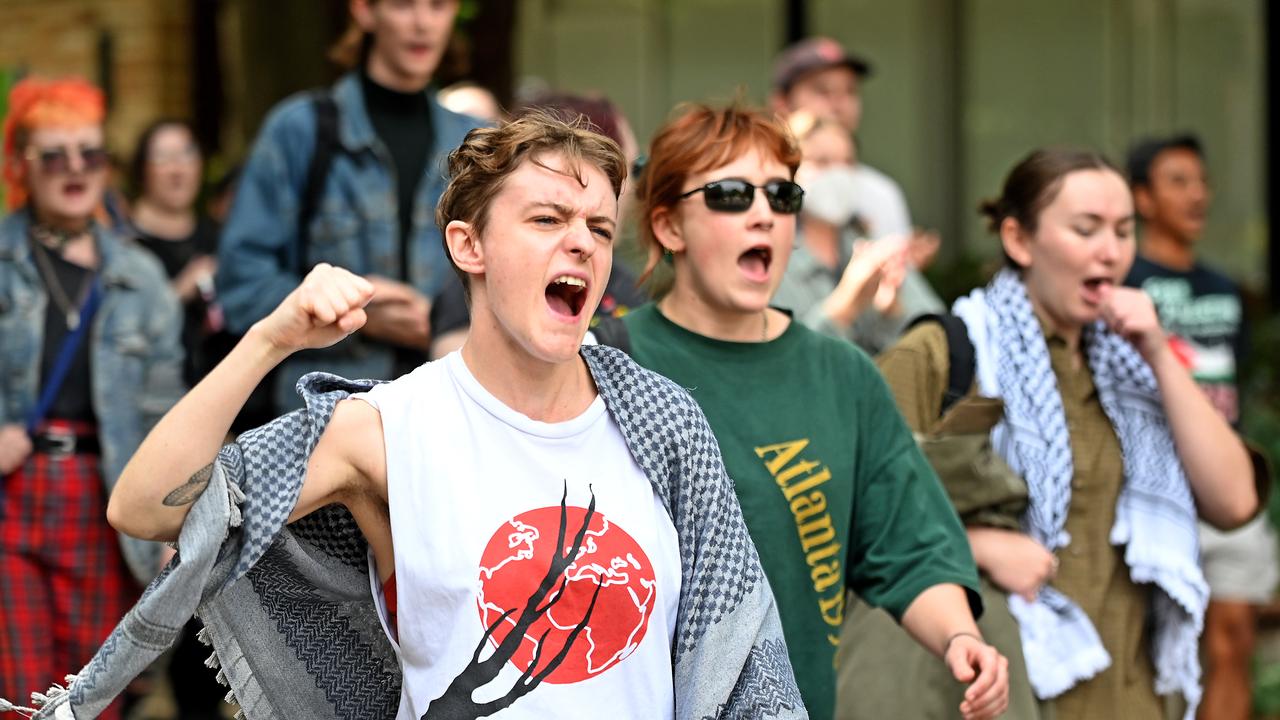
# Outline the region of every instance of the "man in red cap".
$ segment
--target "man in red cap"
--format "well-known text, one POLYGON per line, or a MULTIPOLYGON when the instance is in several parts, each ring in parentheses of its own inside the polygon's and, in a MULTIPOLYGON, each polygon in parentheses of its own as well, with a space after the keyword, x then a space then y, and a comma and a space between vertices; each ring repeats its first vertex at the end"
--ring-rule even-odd
POLYGON ((774 65, 772 101, 775 111, 786 114, 803 108, 817 115, 835 119, 851 133, 857 133, 862 111, 860 88, 862 80, 870 75, 871 69, 867 61, 849 53, 836 41, 825 37, 815 37, 798 42, 785 49, 777 58, 774 65))
MULTIPOLYGON (((788 46, 774 61, 771 102, 774 111, 782 115, 807 114, 835 121, 852 136, 858 132, 862 113, 861 82, 872 73, 868 61, 851 53, 832 38, 813 37, 788 46)), ((814 274, 829 277, 816 283, 833 285, 850 253, 849 238, 855 236, 874 241, 887 236, 910 237, 915 235, 904 194, 898 184, 887 175, 856 158, 851 166, 831 169, 805 182, 806 207, 813 219, 842 228, 858 228, 843 239, 839 263, 830 267, 815 267, 814 274)), ((816 329, 851 340, 873 354, 891 344, 910 321, 918 315, 946 310, 944 305, 918 270, 924 265, 908 268, 892 306, 883 312, 867 311, 852 327, 844 328, 822 320, 804 321, 816 329)), ((815 294, 801 258, 794 257, 775 301, 806 319, 805 303, 815 294)), ((912 242, 933 248, 921 258, 925 263, 937 246, 936 234, 920 233, 912 242)))
MULTIPOLYGON (((862 114, 861 84, 873 71, 865 59, 849 53, 834 39, 814 36, 787 47, 775 60, 772 84, 771 104, 775 112, 785 115, 800 110, 836 120, 853 136, 858 132, 862 114)), ((912 228, 905 198, 898 184, 890 177, 859 160, 855 167, 860 205, 871 239, 887 235, 908 235, 912 228)))

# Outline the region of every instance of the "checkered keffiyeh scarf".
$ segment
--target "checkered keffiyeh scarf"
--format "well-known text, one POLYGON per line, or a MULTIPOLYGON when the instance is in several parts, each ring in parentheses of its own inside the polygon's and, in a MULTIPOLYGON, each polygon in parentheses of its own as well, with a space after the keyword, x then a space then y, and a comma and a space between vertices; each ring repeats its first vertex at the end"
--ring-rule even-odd
MULTIPOLYGON (((1118 499, 1110 543, 1124 547, 1124 558, 1135 583, 1152 583, 1155 626, 1152 649, 1158 694, 1180 691, 1189 702, 1188 718, 1192 717, 1200 696, 1197 644, 1209 591, 1198 564, 1197 515, 1193 497, 1175 448, 1152 371, 1132 345, 1097 322, 1085 328, 1082 340, 1101 404, 1121 443, 1125 480, 1118 499)), ((1004 400, 1005 417, 992 433, 993 447, 1028 483, 1029 505, 1022 522, 1027 533, 1052 551, 1071 543, 1065 528, 1074 471, 1067 424, 1046 341, 1020 277, 1005 268, 985 287, 956 302, 953 313, 965 321, 977 355, 977 373, 981 393, 1004 400)), ((1047 585, 1032 604, 1011 595, 1010 608, 1019 623, 1030 681, 1039 698, 1053 698, 1110 666, 1111 659, 1088 616, 1069 598, 1047 585)))
MULTIPOLYGON (((308 458, 339 401, 374 384, 314 372, 298 382, 307 407, 247 433, 221 451, 208 488, 194 504, 180 533, 178 557, 151 585, 85 668, 48 692, 32 696, 40 709, 20 708, 0 700, 0 711, 15 710, 39 718, 94 717, 140 672, 175 641, 185 622, 197 611, 216 654, 209 661, 249 720, 369 718, 394 717, 399 704, 402 680, 398 661, 381 627, 369 587, 366 544, 349 513, 335 504, 285 526, 300 491, 308 458)), ((667 379, 641 368, 614 347, 583 347, 583 357, 632 454, 669 512, 679 540, 681 583, 672 658, 676 719, 711 718, 808 718, 795 681, 774 600, 708 423, 689 394, 667 379)))

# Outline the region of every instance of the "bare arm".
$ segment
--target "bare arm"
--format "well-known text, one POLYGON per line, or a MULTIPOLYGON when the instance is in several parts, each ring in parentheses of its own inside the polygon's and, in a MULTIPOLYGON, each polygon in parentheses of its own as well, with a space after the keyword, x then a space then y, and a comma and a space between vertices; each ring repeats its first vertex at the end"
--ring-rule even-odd
POLYGON ((0 425, 0 477, 8 474, 22 465, 30 455, 32 451, 32 443, 24 425, 17 423, 0 425))
POLYGON ((1161 390, 1162 399, 1178 452, 1195 497, 1199 513, 1205 521, 1221 529, 1231 529, 1243 525, 1258 512, 1259 499, 1254 479, 1254 467, 1241 440, 1166 345, 1160 357, 1151 363, 1161 390))
POLYGON ((926 589, 909 605, 902 617, 902 625, 922 646, 943 659, 957 681, 969 684, 959 710, 966 720, 977 720, 996 717, 1008 707, 1008 661, 993 647, 985 643, 970 610, 964 589, 955 584, 939 584, 926 589))
MULTIPOLYGON (((254 325, 228 356, 159 421, 127 464, 111 496, 107 512, 109 522, 120 531, 138 538, 154 540, 175 540, 190 507, 210 481, 212 463, 231 424, 252 391, 274 366, 296 350, 332 345, 361 326, 365 318, 363 308, 373 290, 367 281, 340 269, 321 264, 270 315, 254 325)), ((340 472, 330 474, 339 478, 347 476, 340 472)))
POLYGON ((1057 570, 1058 562, 1055 556, 1034 539, 1022 532, 990 527, 970 526, 966 530, 977 567, 985 573, 996 586, 1009 593, 1020 595, 1028 601, 1033 601, 1041 588, 1052 579, 1057 570))
POLYGON ((1254 480, 1254 468, 1243 443, 1171 351, 1150 298, 1142 291, 1126 288, 1116 288, 1104 307, 1103 317, 1112 329, 1134 344, 1152 368, 1160 389, 1164 408, 1179 456, 1195 497, 1199 513, 1206 522, 1223 529, 1238 527, 1248 521, 1258 510, 1259 500, 1254 480))

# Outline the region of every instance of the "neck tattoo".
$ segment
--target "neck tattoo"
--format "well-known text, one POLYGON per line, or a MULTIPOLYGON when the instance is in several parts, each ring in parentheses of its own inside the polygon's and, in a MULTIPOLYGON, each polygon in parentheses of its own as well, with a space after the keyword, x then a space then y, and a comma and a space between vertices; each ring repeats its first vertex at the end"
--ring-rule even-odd
POLYGON ((762 314, 762 342, 768 342, 768 313, 767 308, 762 314))

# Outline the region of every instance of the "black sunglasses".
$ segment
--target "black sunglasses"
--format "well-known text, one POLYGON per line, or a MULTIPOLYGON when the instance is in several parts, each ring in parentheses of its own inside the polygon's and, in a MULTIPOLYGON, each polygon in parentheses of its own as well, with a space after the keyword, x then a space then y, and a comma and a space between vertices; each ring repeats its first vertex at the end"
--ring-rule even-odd
MULTIPOLYGON (((714 211, 732 213, 746 212, 752 205, 757 187, 751 183, 740 179, 725 179, 711 182, 682 194, 679 199, 684 199, 702 191, 707 208, 714 211)), ((771 180, 762 186, 769 206, 775 212, 781 214, 795 214, 802 210, 804 191, 796 182, 782 180, 771 180)))
MULTIPOLYGON (((70 173, 72 168, 71 148, 63 146, 61 147, 41 149, 31 148, 27 151, 26 156, 29 160, 38 160, 44 173, 52 175, 58 175, 70 173)), ((82 163, 83 171, 92 172, 104 169, 108 165, 109 155, 105 148, 99 147, 82 146, 76 149, 82 163)))

